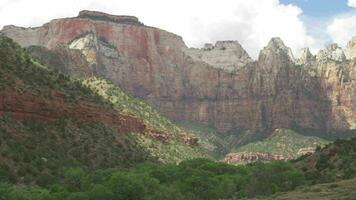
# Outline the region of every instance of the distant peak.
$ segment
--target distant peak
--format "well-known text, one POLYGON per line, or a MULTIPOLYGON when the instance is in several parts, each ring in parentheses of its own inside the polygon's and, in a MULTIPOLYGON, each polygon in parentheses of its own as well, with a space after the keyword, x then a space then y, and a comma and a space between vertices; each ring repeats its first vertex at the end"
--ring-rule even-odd
POLYGON ((121 15, 113 15, 102 12, 95 11, 83 10, 84 11, 80 11, 78 17, 76 18, 86 18, 94 20, 98 20, 112 22, 121 24, 125 24, 138 25, 142 26, 144 24, 140 22, 137 17, 133 16, 121 15))
POLYGON ((302 48, 301 50, 301 54, 307 56, 312 56, 312 55, 309 48, 302 48))
POLYGON ((315 56, 310 52, 309 48, 303 48, 302 50, 301 48, 299 61, 301 64, 305 64, 310 62, 314 60, 315 60, 315 56))
POLYGON ((329 45, 328 44, 327 49, 329 51, 334 51, 338 49, 339 47, 337 43, 333 43, 329 45))
POLYGON ((236 51, 236 49, 240 50, 245 51, 241 45, 238 41, 228 40, 224 41, 218 41, 214 44, 210 43, 206 43, 202 49, 205 50, 214 50, 212 49, 218 50, 235 49, 236 51))
POLYGON ((268 49, 268 47, 271 48, 275 49, 282 48, 286 48, 286 47, 284 43, 281 38, 277 37, 272 37, 267 46, 268 49))
POLYGON ((276 54, 288 56, 291 61, 294 61, 294 57, 290 48, 286 46, 285 45, 281 38, 277 37, 273 37, 269 42, 267 46, 260 52, 260 58, 263 57, 268 57, 271 55, 276 54))
POLYGON ((329 45, 324 50, 320 50, 316 57, 319 62, 324 62, 322 63, 329 61, 327 60, 331 60, 341 62, 345 61, 347 59, 344 52, 341 47, 338 46, 338 44, 334 43, 329 45))
POLYGON ((223 48, 221 49, 228 48, 235 48, 242 49, 242 47, 238 41, 226 40, 228 41, 218 41, 215 43, 215 47, 218 48, 223 48))

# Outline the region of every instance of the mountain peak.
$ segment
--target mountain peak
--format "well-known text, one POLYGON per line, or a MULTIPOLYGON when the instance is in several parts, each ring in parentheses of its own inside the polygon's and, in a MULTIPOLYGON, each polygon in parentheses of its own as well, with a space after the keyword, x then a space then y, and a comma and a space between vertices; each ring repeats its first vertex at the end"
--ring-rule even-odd
POLYGON ((210 65, 215 68, 222 69, 229 71, 233 71, 241 68, 252 62, 252 60, 248 54, 241 45, 238 41, 226 40, 228 41, 217 41, 214 45, 210 43, 206 44, 202 49, 193 48, 186 50, 186 53, 194 59, 197 60, 202 61, 210 65))
POLYGON ((305 64, 309 63, 313 61, 315 61, 315 56, 311 53, 309 48, 302 48, 300 52, 300 56, 298 60, 297 59, 297 64, 305 64))
POLYGON ((271 48, 275 49, 282 48, 287 48, 284 43, 282 39, 278 37, 272 37, 267 46, 267 48, 271 48))
POLYGON ((267 46, 260 52, 259 60, 264 60, 263 58, 269 57, 272 55, 277 55, 284 56, 288 57, 289 60, 294 61, 294 57, 292 52, 290 48, 286 46, 285 45, 281 38, 277 37, 272 37, 267 46))
POLYGON ((108 21, 111 22, 123 24, 140 25, 140 26, 144 24, 140 22, 137 17, 133 16, 121 15, 113 15, 102 12, 96 11, 82 10, 84 11, 80 11, 78 16, 76 17, 79 18, 86 18, 94 20, 108 21))
POLYGON ((328 45, 326 49, 320 50, 316 57, 319 62, 327 62, 328 60, 339 61, 337 62, 342 62, 346 60, 346 57, 344 52, 341 47, 337 46, 339 45, 335 43, 328 45))

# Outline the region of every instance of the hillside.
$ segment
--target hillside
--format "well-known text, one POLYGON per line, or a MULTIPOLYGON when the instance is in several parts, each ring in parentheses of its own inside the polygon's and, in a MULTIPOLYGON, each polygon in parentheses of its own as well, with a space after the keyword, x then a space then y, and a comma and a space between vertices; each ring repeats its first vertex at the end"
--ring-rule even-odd
POLYGON ((260 141, 250 143, 232 150, 232 152, 241 152, 245 151, 250 152, 275 153, 283 154, 287 157, 297 157, 301 155, 300 153, 298 156, 298 153, 301 149, 310 147, 315 148, 318 146, 323 146, 330 142, 329 141, 316 137, 304 136, 295 132, 291 130, 285 129, 276 129, 269 137, 260 141))
POLYGON ((200 151, 195 138, 179 129, 148 106, 140 101, 129 98, 122 93, 115 97, 122 97, 126 99, 119 102, 104 98, 101 92, 93 92, 91 87, 86 86, 80 81, 69 77, 40 64, 31 58, 22 48, 7 37, 0 36, 0 167, 1 178, 15 182, 50 182, 61 174, 64 167, 80 166, 90 169, 117 167, 128 167, 145 161, 178 162, 184 159, 204 156, 200 151), (158 144, 153 148, 147 148, 147 140, 158 144), (135 106, 141 113, 134 111, 135 106), (128 107, 128 111, 121 109, 128 107), (158 146, 162 148, 167 150, 161 150, 158 146))
POLYGON ((356 138, 348 140, 338 140, 331 144, 327 145, 323 148, 318 148, 316 152, 312 155, 306 156, 300 158, 295 161, 295 166, 304 171, 309 179, 315 179, 316 177, 322 182, 329 182, 342 179, 347 179, 352 178, 356 176, 356 138))
POLYGON ((196 123, 188 121, 180 121, 182 122, 177 122, 178 125, 183 128, 193 133, 194 133, 195 136, 199 138, 199 145, 210 155, 216 159, 220 159, 224 157, 229 151, 230 150, 228 142, 224 140, 224 137, 218 133, 216 129, 210 127, 203 124, 196 123))

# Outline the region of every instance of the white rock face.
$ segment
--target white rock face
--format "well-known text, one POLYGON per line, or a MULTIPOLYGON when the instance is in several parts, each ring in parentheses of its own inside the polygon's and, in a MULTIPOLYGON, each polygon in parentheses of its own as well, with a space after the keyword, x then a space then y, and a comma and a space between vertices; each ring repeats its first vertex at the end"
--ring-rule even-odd
POLYGON ((105 57, 112 58, 116 58, 119 56, 117 50, 112 47, 99 40, 98 39, 93 33, 89 33, 84 36, 73 41, 69 44, 69 48, 72 49, 76 49, 80 50, 85 57, 88 63, 92 64, 96 64, 97 62, 97 52, 101 52, 105 57))
POLYGON ((249 63, 253 61, 248 54, 237 41, 218 41, 215 45, 209 44, 205 44, 204 48, 200 49, 192 48, 185 50, 185 53, 190 56, 195 60, 202 61, 210 65, 215 68, 223 69, 227 71, 235 71, 245 66, 249 63))
POLYGON ((351 41, 349 42, 345 51, 346 56, 348 59, 352 59, 356 58, 356 37, 353 37, 351 41))
POLYGON ((45 41, 41 40, 41 36, 45 34, 41 33, 43 32, 43 28, 42 27, 34 28, 25 28, 19 27, 12 25, 7 25, 9 26, 4 26, 2 30, 1 29, 1 33, 11 38, 16 38, 16 42, 20 44, 21 46, 26 47, 33 45, 43 45, 48 41, 45 41))
POLYGON ((330 45, 325 49, 324 50, 320 50, 316 57, 318 62, 323 63, 328 62, 326 61, 330 60, 341 62, 344 62, 346 59, 346 57, 343 50, 335 43, 330 45))
POLYGON ((312 64, 315 60, 316 59, 314 55, 313 56, 309 49, 310 48, 303 48, 302 50, 301 48, 300 59, 299 57, 296 61, 297 64, 302 65, 307 65, 312 64))
POLYGON ((287 47, 279 37, 276 37, 271 39, 266 47, 262 50, 261 50, 259 58, 260 57, 268 57, 272 54, 284 55, 287 56, 290 61, 295 61, 291 48, 287 47))
POLYGON ((97 63, 96 62, 96 50, 97 50, 99 45, 96 36, 93 34, 89 33, 83 37, 77 39, 70 43, 69 46, 70 49, 76 49, 80 50, 85 57, 88 63, 93 64, 97 63))

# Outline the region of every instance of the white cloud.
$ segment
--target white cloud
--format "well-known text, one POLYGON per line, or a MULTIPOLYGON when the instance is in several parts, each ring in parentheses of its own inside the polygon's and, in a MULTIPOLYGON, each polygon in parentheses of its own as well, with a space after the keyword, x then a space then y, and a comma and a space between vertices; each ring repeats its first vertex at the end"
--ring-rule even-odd
MULTIPOLYGON (((327 27, 327 32, 332 41, 339 44, 339 45, 344 46, 350 41, 352 37, 356 36, 356 14, 354 11, 350 11, 352 12, 342 14, 334 17, 332 19, 328 24, 327 27)), ((348 6, 351 7, 356 8, 356 0, 348 0, 348 6)))
MULTIPOLYGON (((332 19, 328 24, 327 27, 327 31, 326 31, 330 37, 332 41, 337 43, 341 46, 346 46, 347 42, 351 40, 352 37, 356 36, 356 13, 353 11, 350 12, 341 14, 334 17, 332 19)), ((349 7, 353 7, 356 8, 356 0, 348 0, 347 4, 349 7)))
POLYGON ((350 41, 353 36, 356 36, 356 14, 350 13, 346 14, 335 17, 327 27, 327 31, 333 41, 337 43, 342 46, 346 45, 348 41, 350 41))
POLYGON ((302 12, 297 6, 291 5, 283 5, 277 0, 223 0, 219 1, 207 0, 176 0, 172 1, 162 0, 88 0, 58 0, 54 1, 44 0, 0 0, 0 28, 4 25, 11 24, 23 26, 38 26, 54 18, 75 16, 81 10, 85 9, 96 10, 117 14, 135 15, 143 22, 148 25, 155 26, 170 31, 182 36, 189 46, 200 46, 204 43, 219 40, 238 40, 253 57, 257 57, 259 50, 266 45, 270 38, 277 36, 281 37, 287 45, 292 47, 295 50, 306 46, 317 47, 317 41, 312 37, 308 35, 304 24, 299 17, 302 12))
POLYGON ((348 6, 353 7, 355 7, 356 9, 356 0, 348 0, 348 6))

